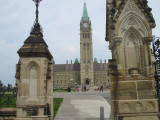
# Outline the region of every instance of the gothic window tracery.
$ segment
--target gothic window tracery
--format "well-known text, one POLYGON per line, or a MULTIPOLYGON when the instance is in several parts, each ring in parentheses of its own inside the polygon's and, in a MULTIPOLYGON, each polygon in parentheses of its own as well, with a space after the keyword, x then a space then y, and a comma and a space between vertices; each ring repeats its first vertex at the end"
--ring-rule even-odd
POLYGON ((144 66, 143 65, 143 53, 144 55, 142 48, 142 37, 141 37, 139 32, 135 29, 134 28, 130 28, 126 33, 124 39, 123 37, 124 53, 125 68, 127 68, 125 73, 127 74, 128 73, 128 69, 135 68, 140 68, 141 72, 142 71, 144 66))

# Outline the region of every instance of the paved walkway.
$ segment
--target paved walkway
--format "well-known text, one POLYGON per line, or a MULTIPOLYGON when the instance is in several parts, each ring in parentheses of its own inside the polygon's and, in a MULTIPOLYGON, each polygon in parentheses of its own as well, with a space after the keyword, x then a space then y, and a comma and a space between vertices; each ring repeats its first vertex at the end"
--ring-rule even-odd
POLYGON ((75 93, 54 93, 54 98, 59 98, 57 97, 64 98, 64 100, 56 116, 55 120, 100 120, 100 106, 104 106, 105 118, 105 120, 109 120, 110 112, 110 106, 108 102, 106 100, 108 94, 109 97, 109 92, 107 91, 102 93, 98 92, 91 92, 81 93, 83 92, 75 93))

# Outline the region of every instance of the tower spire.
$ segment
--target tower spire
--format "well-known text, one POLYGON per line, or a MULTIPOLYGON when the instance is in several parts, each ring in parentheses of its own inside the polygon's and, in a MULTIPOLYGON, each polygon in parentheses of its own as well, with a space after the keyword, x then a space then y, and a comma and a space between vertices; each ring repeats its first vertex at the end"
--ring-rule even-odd
POLYGON ((88 21, 89 19, 87 10, 86 1, 84 4, 83 11, 82 20, 84 21, 88 21))
POLYGON ((36 4, 36 19, 34 25, 31 30, 31 33, 30 34, 38 35, 39 34, 43 36, 43 30, 39 23, 38 18, 39 20, 39 10, 38 12, 39 3, 43 0, 33 0, 36 4))

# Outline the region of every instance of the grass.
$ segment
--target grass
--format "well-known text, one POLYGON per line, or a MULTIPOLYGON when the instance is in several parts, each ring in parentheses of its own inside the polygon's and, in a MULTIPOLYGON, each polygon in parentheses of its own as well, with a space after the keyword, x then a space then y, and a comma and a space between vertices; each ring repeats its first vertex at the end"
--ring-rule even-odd
POLYGON ((4 94, 3 98, 0 98, 0 107, 3 108, 11 108, 16 107, 16 96, 15 98, 13 94, 4 94))
POLYGON ((54 107, 54 117, 55 117, 57 113, 59 108, 61 105, 63 101, 63 98, 55 98, 53 99, 54 107))
POLYGON ((68 91, 58 90, 53 92, 56 93, 62 93, 60 92, 65 93, 68 91))
MULTIPOLYGON (((16 107, 16 99, 13 94, 6 94, 2 97, 4 98, 0 98, 0 108, 12 108, 16 107), (9 102, 8 101, 8 97, 10 97, 9 102)), ((54 107, 54 117, 55 117, 57 113, 59 108, 61 105, 63 101, 63 98, 55 98, 53 99, 54 107)))
POLYGON ((53 92, 67 92, 67 89, 66 89, 60 88, 62 89, 53 89, 53 92))

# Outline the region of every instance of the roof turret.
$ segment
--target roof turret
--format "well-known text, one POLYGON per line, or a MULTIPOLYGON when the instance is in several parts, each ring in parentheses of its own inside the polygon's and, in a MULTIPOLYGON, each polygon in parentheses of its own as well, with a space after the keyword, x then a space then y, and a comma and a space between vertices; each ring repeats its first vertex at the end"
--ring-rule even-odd
POLYGON ((84 3, 83 11, 82 20, 83 21, 88 21, 89 19, 87 9, 86 3, 84 3))
POLYGON ((41 0, 33 0, 36 4, 36 19, 34 24, 31 30, 30 36, 24 41, 24 45, 18 50, 18 53, 20 57, 46 57, 50 60, 52 60, 53 56, 52 56, 44 39, 43 38, 43 33, 42 33, 43 31, 38 21, 38 15, 39 13, 38 8, 40 1, 43 1, 41 0))

